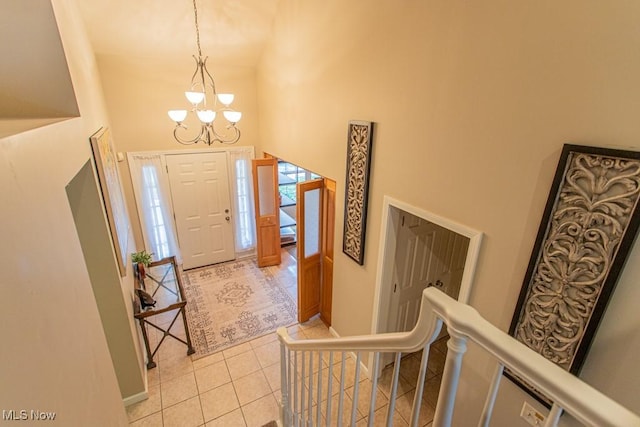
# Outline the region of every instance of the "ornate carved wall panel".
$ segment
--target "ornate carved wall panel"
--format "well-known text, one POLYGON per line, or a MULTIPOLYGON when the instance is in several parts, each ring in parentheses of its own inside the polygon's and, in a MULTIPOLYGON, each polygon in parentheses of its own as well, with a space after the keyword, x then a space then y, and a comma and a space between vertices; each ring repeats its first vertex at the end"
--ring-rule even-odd
POLYGON ((343 246, 343 252, 360 264, 364 264, 364 247, 366 226, 367 204, 369 174, 371 158, 373 122, 350 121, 348 129, 348 140, 346 174, 345 203, 343 246))
POLYGON ((638 202, 640 195, 640 153, 592 147, 565 145, 559 163, 509 333, 516 339, 565 369, 575 374, 579 372, 596 330, 637 233, 639 223, 638 202))

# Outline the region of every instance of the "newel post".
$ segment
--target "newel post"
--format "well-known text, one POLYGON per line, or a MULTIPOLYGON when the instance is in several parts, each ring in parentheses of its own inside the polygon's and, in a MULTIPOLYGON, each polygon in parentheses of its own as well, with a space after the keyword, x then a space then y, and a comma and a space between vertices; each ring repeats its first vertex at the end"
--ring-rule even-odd
POLYGON ((291 411, 289 401, 289 381, 287 369, 289 365, 287 358, 288 353, 285 344, 280 337, 280 347, 281 391, 282 399, 280 403, 280 420, 283 426, 291 426, 291 411))
POLYGON ((465 337, 451 330, 449 332, 450 338, 447 343, 448 350, 437 403, 434 420, 433 427, 450 426, 451 424, 455 401, 456 394, 462 365, 462 358, 467 349, 466 341, 465 337))

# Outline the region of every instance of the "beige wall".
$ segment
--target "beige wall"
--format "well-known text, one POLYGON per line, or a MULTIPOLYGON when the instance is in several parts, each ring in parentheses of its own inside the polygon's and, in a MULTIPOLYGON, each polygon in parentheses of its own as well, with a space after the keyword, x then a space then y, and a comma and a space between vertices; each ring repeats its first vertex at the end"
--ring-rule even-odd
MULTIPOLYGON (((342 335, 361 334, 370 331, 383 195, 388 195, 486 233, 470 302, 489 320, 506 331, 511 319, 562 145, 570 143, 640 150, 640 126, 636 116, 640 93, 637 89, 640 64, 638 52, 640 3, 624 1, 575 0, 531 2, 493 1, 339 1, 311 2, 282 0, 275 25, 273 39, 263 57, 258 74, 261 149, 337 181, 337 218, 333 313, 334 328, 342 335), (360 267, 341 253, 347 121, 355 119, 376 121, 364 266, 360 267)), ((640 386, 639 372, 630 362, 628 338, 637 349, 639 320, 622 301, 612 302, 610 309, 621 310, 600 329, 610 336, 596 342, 583 372, 596 384, 639 413, 640 407, 630 391, 640 386), (614 382, 604 378, 613 363, 626 374, 626 381, 614 382)), ((482 406, 481 392, 494 368, 472 348, 466 369, 467 379, 460 392, 467 399, 455 425, 470 425, 482 406)), ((513 413, 521 408, 523 398, 506 385, 508 405, 498 415, 504 425, 517 425, 513 413)), ((637 281, 640 273, 635 270, 624 273, 617 291, 638 300, 637 281)))
MULTIPOLYGON (((122 398, 128 403, 140 400, 142 394, 146 392, 145 387, 146 370, 143 366, 142 347, 137 325, 134 319, 132 297, 133 283, 128 279, 132 277, 132 262, 128 262, 126 267, 127 277, 121 279, 118 265, 112 261, 114 252, 109 225, 106 220, 101 192, 93 165, 93 160, 89 159, 67 186, 66 191, 88 273, 118 382, 122 398)), ((129 233, 128 251, 134 245, 131 233, 129 233)))
MULTIPOLYGON (((1 409, 53 411, 57 413, 55 424, 69 426, 102 425, 106 426, 125 425, 127 420, 88 274, 65 188, 91 157, 88 137, 108 122, 93 57, 74 3, 70 0, 53 0, 53 5, 81 117, 0 139, 0 234, 2 242, 0 246, 0 299, 2 306, 0 337, 0 376, 2 383, 0 394, 1 409)), ((51 7, 49 0, 24 3, 34 13, 51 7)), ((23 44, 22 49, 28 52, 30 39, 10 41, 23 44)), ((47 85, 47 81, 31 80, 32 85, 47 85)), ((114 257, 103 262, 116 262, 114 257)), ((29 78, 27 69, 24 78, 29 78)))
MULTIPOLYGON (((51 8, 40 8, 37 13, 33 13, 33 8, 25 7, 25 2, 20 0, 5 0, 2 4, 2 15, 0 15, 0 40, 6 41, 0 45, 0 55, 3 59, 3 65, 0 71, 0 137, 12 135, 23 131, 70 118, 79 116, 78 109, 63 49, 59 36, 55 17, 51 8), (25 51, 23 43, 13 41, 22 39, 29 41, 29 48, 25 51), (48 81, 47 85, 33 84, 38 81, 48 81)), ((32 3, 36 6, 43 5, 48 6, 49 1, 40 0, 32 3)))
MULTIPOLYGON (((189 106, 183 93, 189 89, 190 79, 195 69, 195 62, 191 56, 195 50, 177 58, 169 57, 124 58, 116 56, 102 55, 97 58, 107 106, 111 119, 114 142, 117 151, 121 152, 155 150, 201 149, 207 147, 201 143, 188 146, 179 144, 173 137, 174 124, 167 115, 168 109, 187 109, 189 106)), ((256 101, 256 90, 255 69, 251 67, 232 67, 211 63, 208 67, 215 80, 219 93, 229 92, 234 93, 236 97, 232 106, 244 114, 238 125, 242 133, 241 139, 236 145, 258 145, 258 115, 256 101)), ((142 249, 143 243, 127 163, 123 161, 120 165, 135 238, 138 247, 142 249)), ((196 128, 192 126, 186 136, 194 138, 196 128)))

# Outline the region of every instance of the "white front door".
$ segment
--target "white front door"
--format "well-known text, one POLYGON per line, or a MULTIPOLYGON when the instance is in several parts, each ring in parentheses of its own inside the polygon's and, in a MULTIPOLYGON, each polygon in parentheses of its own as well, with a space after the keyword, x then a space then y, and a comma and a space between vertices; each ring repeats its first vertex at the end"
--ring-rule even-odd
POLYGON ((179 244, 183 259, 183 269, 189 269, 235 259, 233 227, 231 217, 231 207, 226 152, 206 153, 167 155, 166 158, 179 244))

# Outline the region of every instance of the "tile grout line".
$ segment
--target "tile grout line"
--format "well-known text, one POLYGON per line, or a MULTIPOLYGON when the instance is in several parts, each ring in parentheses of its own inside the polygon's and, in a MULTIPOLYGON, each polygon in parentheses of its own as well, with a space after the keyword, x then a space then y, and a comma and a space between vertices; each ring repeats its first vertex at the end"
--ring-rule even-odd
MULTIPOLYGON (((192 366, 193 370, 194 381, 195 381, 198 400, 200 405, 200 411, 202 416, 203 424, 201 425, 205 426, 207 424, 207 420, 206 420, 203 407, 201 394, 200 387, 198 383, 197 378, 195 371, 195 367, 192 366)), ((193 360, 191 360, 191 364, 193 365, 193 360)), ((163 425, 164 427, 164 423, 163 421, 163 425)))
POLYGON ((225 366, 226 368, 230 378, 232 387, 233 388, 236 400, 238 403, 238 409, 245 425, 246 427, 248 424, 243 409, 242 411, 242 406, 237 392, 233 377, 231 376, 231 372, 227 364, 227 360, 223 353, 223 355, 225 366))
MULTIPOLYGON (((273 339, 267 338, 276 332, 272 332, 259 337, 246 341, 247 347, 245 351, 226 357, 223 350, 220 351, 221 361, 225 362, 225 367, 229 380, 226 384, 231 383, 241 416, 245 426, 248 426, 248 419, 245 413, 246 407, 262 399, 270 398, 267 400, 278 402, 276 395, 279 391, 274 391, 267 375, 266 370, 280 363, 279 359, 275 362, 266 366, 262 366, 256 350, 271 344, 275 341, 277 342, 277 336, 272 336, 273 339), (240 401, 236 383, 238 379, 260 372, 261 378, 265 381, 268 388, 267 394, 247 402, 243 405, 240 401), (251 351, 254 358, 258 360, 257 370, 251 373, 235 379, 231 376, 231 372, 228 361, 232 358, 251 351)), ((165 372, 165 381, 160 373, 161 366, 165 364, 165 371, 169 360, 173 360, 173 356, 178 357, 170 351, 165 353, 158 352, 158 363, 157 384, 160 402, 160 418, 163 426, 165 425, 164 412, 164 401, 162 397, 163 386, 167 391, 167 384, 174 379, 169 373, 169 371, 165 372)), ((313 321, 303 325, 296 323, 287 327, 290 330, 294 329, 295 333, 291 336, 295 336, 299 339, 307 339, 320 333, 322 327, 326 328, 322 322, 313 321)), ((195 373, 211 365, 211 363, 198 368, 193 364, 193 360, 189 359, 191 366, 190 372, 193 376, 195 382, 197 395, 200 406, 200 413, 204 422, 198 425, 204 425, 208 423, 219 419, 235 411, 235 409, 208 421, 205 418, 201 389, 204 384, 199 384, 195 373)), ((323 357, 320 361, 319 374, 322 374, 322 370, 328 367, 328 363, 323 357)), ((138 423, 145 418, 158 413, 154 412, 134 421, 138 423)), ((190 398, 180 402, 176 402, 173 406, 190 399, 190 398)), ((357 405, 357 401, 352 404, 357 405)), ((363 415, 359 419, 364 419, 363 415)), ((216 386, 220 387, 225 384, 216 386)), ((362 415, 359 410, 358 414, 362 415)))

